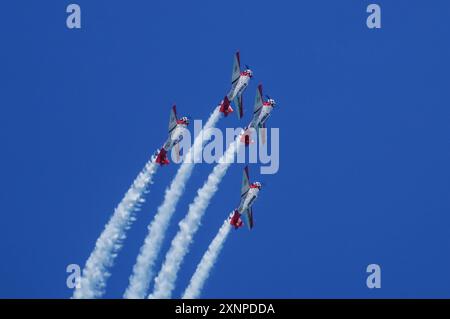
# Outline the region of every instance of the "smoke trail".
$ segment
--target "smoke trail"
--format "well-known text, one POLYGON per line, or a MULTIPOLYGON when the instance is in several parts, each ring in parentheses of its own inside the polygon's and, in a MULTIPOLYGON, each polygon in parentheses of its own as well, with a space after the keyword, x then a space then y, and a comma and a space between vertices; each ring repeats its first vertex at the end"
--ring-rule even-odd
POLYGON ((219 164, 216 165, 205 183, 198 191, 194 201, 190 204, 188 212, 184 219, 179 224, 180 229, 172 241, 170 249, 166 255, 164 263, 158 275, 155 279, 155 287, 153 293, 148 297, 157 299, 166 298, 170 298, 175 285, 178 271, 185 255, 186 255, 193 240, 193 236, 199 228, 202 217, 211 199, 218 189, 218 186, 233 160, 234 156, 240 145, 241 133, 234 142, 230 144, 225 153, 219 160, 219 164))
POLYGON ((124 297, 131 299, 140 299, 144 298, 153 275, 153 270, 154 264, 161 247, 169 223, 179 199, 183 193, 187 181, 191 175, 194 165, 194 161, 188 159, 195 159, 201 154, 203 147, 203 143, 208 140, 211 136, 210 128, 215 126, 221 114, 217 108, 211 115, 200 134, 195 138, 194 145, 189 150, 184 159, 184 160, 170 186, 166 191, 163 203, 158 208, 157 213, 148 228, 148 234, 141 249, 129 280, 129 285, 125 292, 124 297))
POLYGON ((197 267, 195 272, 191 279, 189 284, 184 293, 181 299, 194 299, 199 297, 202 289, 205 282, 208 278, 211 270, 215 263, 227 238, 230 231, 231 227, 228 220, 225 220, 219 231, 211 243, 206 251, 197 267))
POLYGON ((97 298, 103 295, 106 282, 110 275, 108 269, 113 266, 116 257, 123 244, 123 241, 126 237, 126 232, 130 227, 135 218, 135 212, 139 210, 140 206, 144 201, 143 196, 147 191, 148 185, 152 183, 152 177, 157 170, 158 166, 152 157, 147 163, 144 168, 137 177, 115 210, 112 216, 97 241, 94 249, 88 259, 83 270, 79 283, 81 286, 74 291, 73 298, 79 299, 90 298, 97 298))

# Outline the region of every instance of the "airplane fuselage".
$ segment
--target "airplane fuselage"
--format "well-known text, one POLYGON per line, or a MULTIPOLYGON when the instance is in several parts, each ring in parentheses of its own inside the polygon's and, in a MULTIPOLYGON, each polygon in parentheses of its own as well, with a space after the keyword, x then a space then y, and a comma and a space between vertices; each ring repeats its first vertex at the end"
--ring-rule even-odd
POLYGON ((167 152, 171 150, 173 146, 174 146, 180 142, 183 138, 183 134, 186 129, 187 129, 187 125, 183 124, 177 124, 177 126, 170 133, 168 139, 164 145, 163 147, 167 152))
POLYGON ((258 188, 250 188, 245 196, 241 201, 239 208, 237 210, 239 214, 243 214, 246 210, 250 209, 258 196, 260 189, 258 188))
POLYGON ((263 105, 258 117, 254 118, 250 124, 249 127, 252 127, 256 129, 259 128, 263 127, 265 122, 266 122, 271 113, 273 107, 269 105, 263 105))
POLYGON ((235 85, 234 84, 232 88, 230 91, 227 96, 230 101, 234 100, 236 97, 241 95, 248 85, 250 80, 250 76, 248 75, 243 75, 241 74, 235 85))

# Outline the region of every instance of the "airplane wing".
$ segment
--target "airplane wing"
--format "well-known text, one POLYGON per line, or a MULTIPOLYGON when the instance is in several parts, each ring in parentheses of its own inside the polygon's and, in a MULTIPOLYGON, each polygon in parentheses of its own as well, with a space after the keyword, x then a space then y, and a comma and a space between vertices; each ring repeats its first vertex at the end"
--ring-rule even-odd
POLYGON ((252 229, 254 225, 253 214, 252 208, 246 210, 245 214, 246 218, 246 223, 250 230, 252 229))
POLYGON ((246 166, 244 170, 242 182, 241 189, 241 200, 248 192, 250 187, 249 186, 249 181, 248 166, 246 166))
POLYGON ((238 111, 237 114, 239 119, 241 119, 243 116, 243 94, 239 95, 241 96, 236 96, 235 100, 234 98, 234 104, 238 107, 238 111))
POLYGON ((262 86, 260 83, 257 88, 255 99, 254 106, 253 118, 256 118, 260 113, 262 109, 263 105, 263 101, 262 94, 263 96, 262 90, 262 86))
POLYGON ((238 79, 239 79, 241 71, 240 64, 240 55, 238 50, 235 55, 234 57, 232 74, 231 81, 233 85, 238 79))
POLYGON ((170 115, 169 124, 168 131, 169 129, 169 134, 176 128, 177 124, 176 106, 177 105, 173 105, 170 115))

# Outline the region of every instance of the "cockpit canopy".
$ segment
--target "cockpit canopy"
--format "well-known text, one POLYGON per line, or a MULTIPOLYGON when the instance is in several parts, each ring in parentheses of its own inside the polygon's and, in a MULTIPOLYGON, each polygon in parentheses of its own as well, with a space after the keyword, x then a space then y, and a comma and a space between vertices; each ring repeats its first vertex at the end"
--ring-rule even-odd
POLYGON ((189 118, 187 117, 181 117, 179 121, 181 123, 188 125, 189 123, 189 118))
POLYGON ((260 182, 254 182, 253 185, 254 186, 258 188, 259 189, 261 189, 262 186, 260 182))
POLYGON ((274 99, 271 98, 266 101, 273 107, 277 104, 276 103, 274 99))

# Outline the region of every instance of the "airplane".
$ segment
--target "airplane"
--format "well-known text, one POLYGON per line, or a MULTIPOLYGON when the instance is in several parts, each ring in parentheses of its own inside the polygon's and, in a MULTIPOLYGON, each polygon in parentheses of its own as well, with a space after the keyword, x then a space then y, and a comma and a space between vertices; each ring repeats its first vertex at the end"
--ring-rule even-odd
POLYGON ((262 187, 261 183, 257 182, 250 183, 249 181, 248 166, 246 166, 244 171, 241 189, 241 198, 240 202, 239 207, 232 212, 229 217, 230 224, 236 229, 242 227, 244 223, 240 217, 245 214, 248 227, 252 229, 254 225, 253 216, 252 206, 258 195, 258 194, 262 187))
POLYGON ((263 95, 262 84, 259 84, 257 88, 254 105, 253 117, 249 125, 245 128, 245 132, 242 138, 242 140, 245 144, 247 146, 251 143, 249 134, 248 129, 253 128, 259 133, 260 129, 262 129, 262 139, 263 145, 265 142, 265 124, 272 111, 276 104, 275 100, 266 95, 266 101, 263 100, 263 95))
POLYGON ((245 65, 245 70, 241 72, 240 60, 240 56, 239 51, 234 55, 234 60, 231 81, 232 87, 229 93, 224 98, 221 102, 220 106, 220 110, 225 116, 234 111, 230 104, 230 101, 233 101, 234 105, 238 107, 239 111, 238 116, 240 119, 243 115, 243 99, 242 95, 244 91, 248 85, 250 80, 253 77, 253 73, 247 65, 245 65))
POLYGON ((176 105, 173 105, 170 114, 168 131, 169 135, 167 140, 164 144, 161 149, 157 151, 156 156, 155 162, 160 164, 161 166, 169 164, 169 161, 167 157, 167 153, 182 140, 183 136, 183 132, 187 127, 189 125, 189 121, 188 117, 182 117, 179 119, 177 119, 176 109, 176 105))

